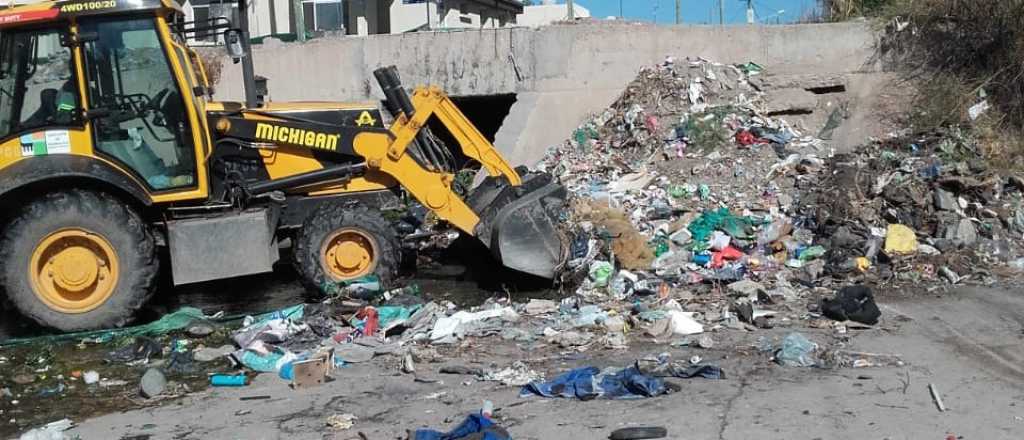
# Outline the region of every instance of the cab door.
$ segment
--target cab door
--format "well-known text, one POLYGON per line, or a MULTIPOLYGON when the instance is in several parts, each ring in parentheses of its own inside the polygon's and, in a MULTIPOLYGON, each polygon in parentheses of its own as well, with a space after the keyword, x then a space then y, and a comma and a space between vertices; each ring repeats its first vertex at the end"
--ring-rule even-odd
POLYGON ((189 200, 207 197, 206 175, 198 167, 197 152, 203 150, 198 140, 206 135, 195 112, 190 88, 170 46, 166 25, 160 18, 140 16, 79 21, 79 33, 86 36, 83 48, 88 108, 95 139, 97 153, 119 162, 147 186, 156 202, 189 200))

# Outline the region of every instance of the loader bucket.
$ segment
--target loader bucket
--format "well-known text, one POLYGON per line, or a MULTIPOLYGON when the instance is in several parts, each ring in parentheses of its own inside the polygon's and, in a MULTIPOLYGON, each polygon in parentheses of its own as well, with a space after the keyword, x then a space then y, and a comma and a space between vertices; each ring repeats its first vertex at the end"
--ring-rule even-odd
POLYGON ((476 235, 501 264, 509 268, 544 278, 553 279, 566 261, 568 246, 558 227, 558 218, 565 206, 566 188, 554 181, 551 175, 544 173, 519 173, 522 177, 522 186, 511 186, 502 178, 488 177, 472 191, 467 201, 468 205, 479 215, 480 221, 475 231, 476 235))

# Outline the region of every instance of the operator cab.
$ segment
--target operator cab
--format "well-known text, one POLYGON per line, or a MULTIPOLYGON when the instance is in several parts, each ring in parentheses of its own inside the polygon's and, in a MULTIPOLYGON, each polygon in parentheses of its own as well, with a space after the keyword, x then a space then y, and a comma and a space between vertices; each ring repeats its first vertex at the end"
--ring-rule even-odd
POLYGON ((0 9, 0 146, 15 138, 20 138, 24 157, 64 153, 91 155, 106 160, 134 177, 156 199, 197 199, 206 197, 205 176, 198 170, 199 160, 210 151, 205 118, 196 117, 206 110, 205 79, 201 83, 193 66, 196 56, 170 27, 181 21, 182 11, 174 1, 156 0, 69 0, 0 9))

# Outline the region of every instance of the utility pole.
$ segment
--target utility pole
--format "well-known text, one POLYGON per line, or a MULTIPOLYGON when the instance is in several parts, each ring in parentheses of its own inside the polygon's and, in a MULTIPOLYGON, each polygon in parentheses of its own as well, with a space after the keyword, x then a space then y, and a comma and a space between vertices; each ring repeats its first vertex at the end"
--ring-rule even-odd
POLYGON ((754 19, 754 15, 753 0, 747 0, 747 7, 746 12, 747 20, 747 24, 754 24, 755 20, 754 19))
POLYGON ((675 5, 675 21, 676 25, 681 24, 681 0, 676 0, 675 5))
POLYGON ((301 0, 291 0, 292 8, 292 12, 295 22, 295 28, 296 38, 298 42, 306 42, 306 32, 303 9, 301 0))
POLYGON ((575 21, 574 4, 573 0, 567 0, 568 20, 571 21, 575 21))
POLYGON ((719 6, 720 25, 724 27, 724 14, 725 10, 724 5, 724 0, 718 0, 719 6))
POLYGON ((619 0, 619 19, 622 19, 623 17, 623 0, 619 0))

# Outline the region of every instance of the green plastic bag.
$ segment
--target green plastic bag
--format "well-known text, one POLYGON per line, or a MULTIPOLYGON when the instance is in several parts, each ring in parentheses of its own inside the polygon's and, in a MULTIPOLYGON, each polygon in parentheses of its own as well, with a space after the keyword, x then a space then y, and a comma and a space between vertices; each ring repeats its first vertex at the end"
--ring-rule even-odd
POLYGON ((611 277, 614 268, 609 262, 603 261, 596 261, 591 264, 589 271, 589 277, 596 287, 603 287, 607 286, 611 277))
POLYGON ((826 249, 820 245, 816 245, 807 248, 800 254, 799 259, 806 262, 822 257, 826 253, 826 249))
POLYGON ((763 219, 758 218, 733 216, 727 208, 721 208, 716 211, 706 211, 688 225, 688 229, 692 234, 694 246, 693 250, 703 250, 699 247, 705 247, 708 239, 715 230, 720 230, 737 239, 749 239, 753 237, 753 227, 765 223, 763 219))

